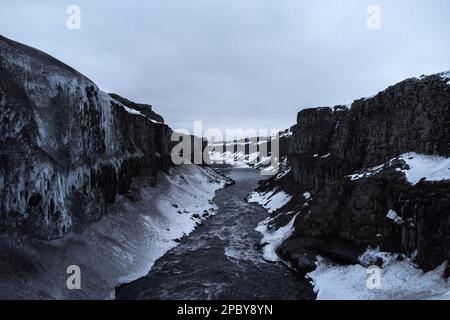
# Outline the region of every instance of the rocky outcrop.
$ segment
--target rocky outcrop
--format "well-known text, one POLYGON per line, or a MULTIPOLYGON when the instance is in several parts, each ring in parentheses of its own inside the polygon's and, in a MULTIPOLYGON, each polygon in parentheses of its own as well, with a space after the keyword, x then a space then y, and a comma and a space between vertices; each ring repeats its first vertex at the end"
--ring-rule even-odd
POLYGON ((409 253, 417 251, 417 262, 425 270, 434 269, 449 258, 450 242, 450 183, 446 177, 448 166, 437 166, 422 155, 430 155, 442 162, 450 156, 450 87, 446 74, 439 74, 409 79, 390 87, 371 98, 357 100, 350 106, 310 109, 299 112, 288 155, 291 170, 281 179, 273 179, 262 183, 260 190, 279 188, 291 193, 293 198, 285 207, 274 214, 279 216, 271 223, 275 226, 285 224, 287 219, 296 213, 295 233, 279 247, 278 253, 306 273, 314 267, 314 254, 322 254, 342 263, 357 263, 359 255, 369 246, 378 246, 385 251, 409 253), (428 179, 425 172, 419 181, 411 182, 408 176, 417 165, 422 165, 426 171, 433 171, 433 177, 428 179))
POLYGON ((450 115, 449 110, 450 88, 446 80, 439 74, 418 79, 408 79, 381 92, 372 98, 357 100, 351 105, 351 109, 343 106, 305 110, 299 113, 290 152, 290 159, 296 181, 303 184, 308 189, 316 189, 357 170, 381 164, 400 154, 412 151, 423 154, 434 154, 450 156, 450 115))
POLYGON ((150 106, 132 102, 115 94, 109 95, 103 92, 91 81, 70 67, 42 52, 0 36, 0 223, 0 230, 10 232, 19 231, 39 238, 48 239, 61 237, 74 228, 99 219, 105 213, 108 203, 114 202, 117 194, 126 194, 130 187, 132 177, 147 176, 152 180, 160 170, 167 170, 171 164, 170 151, 173 144, 170 140, 171 129, 165 124, 163 118, 154 112, 150 106))

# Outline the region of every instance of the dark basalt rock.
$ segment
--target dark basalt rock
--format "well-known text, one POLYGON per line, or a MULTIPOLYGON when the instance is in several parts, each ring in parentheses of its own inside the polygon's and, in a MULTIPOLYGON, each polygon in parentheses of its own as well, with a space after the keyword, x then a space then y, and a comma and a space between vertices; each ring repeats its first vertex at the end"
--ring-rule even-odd
POLYGON ((118 194, 127 195, 135 176, 147 176, 149 185, 154 185, 159 171, 168 169, 171 165, 170 152, 175 142, 169 141, 172 131, 164 122, 163 118, 154 112, 151 106, 132 102, 115 94, 111 96, 99 90, 94 83, 70 67, 40 51, 0 36, 0 230, 10 232, 20 232, 44 239, 58 238, 75 228, 97 220, 105 213, 108 204, 115 202, 118 194))
MULTIPOLYGON (((439 74, 415 79, 408 79, 381 92, 373 98, 357 100, 350 107, 320 108, 304 110, 299 113, 290 146, 288 158, 292 171, 281 179, 274 178, 261 183, 258 191, 282 189, 293 195, 292 201, 273 215, 285 212, 299 213, 295 222, 295 234, 284 242, 279 249, 279 254, 304 272, 310 269, 315 254, 322 254, 342 263, 357 263, 359 255, 369 246, 378 246, 383 250, 392 252, 411 253, 417 250, 417 262, 426 271, 433 269, 449 259, 450 241, 450 182, 420 182, 416 185, 409 184, 403 174, 395 169, 405 165, 401 160, 393 161, 374 174, 353 181, 348 175, 382 164, 404 153, 413 152, 428 155, 450 156, 450 85, 439 74), (386 217, 389 210, 395 210, 402 219, 402 223, 398 224, 386 217), (302 196, 305 191, 313 195, 308 201, 302 196)), ((291 214, 278 216, 273 223, 279 226, 284 225, 292 218, 291 214)))
POLYGON ((422 182, 414 186, 410 185, 401 173, 395 171, 391 168, 372 176, 353 181, 347 177, 323 188, 315 193, 311 201, 300 209, 300 213, 295 223, 296 231, 292 238, 281 246, 280 252, 297 252, 295 246, 305 249, 314 250, 339 262, 356 263, 358 256, 369 246, 379 246, 382 251, 411 253, 417 249, 417 261, 424 270, 432 270, 448 259, 449 237, 450 228, 448 221, 450 202, 450 182, 422 182), (387 217, 388 210, 395 210, 404 221, 399 225, 387 217))

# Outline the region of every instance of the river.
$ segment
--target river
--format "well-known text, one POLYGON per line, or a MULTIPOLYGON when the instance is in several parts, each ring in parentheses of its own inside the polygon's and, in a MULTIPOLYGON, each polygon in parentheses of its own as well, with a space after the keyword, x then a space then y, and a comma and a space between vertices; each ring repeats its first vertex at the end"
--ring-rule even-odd
POLYGON ((167 253, 156 262, 148 275, 131 283, 120 286, 116 291, 116 299, 168 299, 172 300, 187 299, 222 299, 229 300, 254 299, 259 300, 272 299, 291 300, 314 299, 315 296, 308 281, 282 263, 272 263, 264 260, 259 245, 262 235, 255 230, 258 223, 268 217, 268 212, 259 205, 246 202, 245 197, 254 190, 261 178, 259 171, 251 169, 223 168, 224 173, 231 177, 237 184, 218 191, 213 201, 218 207, 217 214, 200 226, 188 236, 182 239, 179 245, 167 253))

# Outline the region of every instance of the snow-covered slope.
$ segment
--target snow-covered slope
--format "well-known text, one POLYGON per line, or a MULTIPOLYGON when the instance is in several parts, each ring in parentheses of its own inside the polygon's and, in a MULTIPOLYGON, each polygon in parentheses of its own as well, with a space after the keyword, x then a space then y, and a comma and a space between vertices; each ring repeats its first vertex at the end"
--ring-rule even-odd
POLYGON ((356 180, 369 177, 380 173, 384 169, 390 166, 393 166, 395 161, 400 161, 406 165, 396 168, 397 171, 402 172, 407 180, 411 185, 415 185, 422 180, 430 182, 435 181, 441 181, 450 180, 450 158, 436 155, 424 155, 413 152, 409 152, 392 159, 386 163, 370 168, 364 170, 360 172, 350 175, 351 180, 356 180))
POLYGON ((412 152, 410 153, 406 153, 399 157, 399 159, 405 161, 407 168, 398 170, 404 173, 409 183, 414 185, 423 179, 426 181, 441 181, 450 180, 450 158, 434 155, 423 155, 412 152))
POLYGON ((380 252, 379 250, 369 249, 360 257, 362 264, 346 266, 339 265, 319 256, 316 263, 318 268, 307 275, 312 280, 318 300, 419 300, 423 299, 430 300, 450 300, 450 282, 444 278, 446 263, 429 272, 425 273, 414 264, 410 258, 399 255, 380 252), (368 278, 376 275, 367 269, 363 262, 369 255, 373 261, 374 256, 383 259, 383 267, 380 271, 379 283, 375 286, 368 278))
POLYGON ((448 83, 450 86, 450 71, 447 71, 443 72, 440 74, 441 76, 444 80, 448 80, 447 84, 448 83))
POLYGON ((265 260, 273 262, 282 261, 277 252, 278 247, 288 238, 293 235, 294 229, 294 223, 297 215, 294 216, 286 225, 281 227, 277 229, 270 226, 272 219, 268 218, 260 223, 255 230, 261 233, 263 236, 260 243, 263 245, 263 256, 265 260))
POLYGON ((281 208, 289 202, 292 198, 292 196, 281 190, 274 190, 264 193, 254 192, 248 196, 248 202, 258 203, 266 209, 267 209, 270 214, 281 208))
POLYGON ((189 233, 202 221, 215 213, 215 206, 210 201, 214 196, 216 190, 224 186, 225 179, 210 169, 192 165, 171 168, 168 174, 162 173, 158 175, 156 187, 150 187, 151 181, 147 178, 135 178, 133 191, 126 196, 119 196, 117 202, 108 208, 108 213, 99 221, 90 225, 81 232, 73 233, 62 239, 43 242, 22 237, 17 239, 5 235, 1 237, 0 252, 0 299, 107 299, 113 297, 114 289, 120 283, 132 281, 147 274, 155 261, 178 243, 176 240, 189 233), (67 275, 66 270, 69 265, 78 265, 81 269, 81 290, 68 290, 66 286, 67 275))
POLYGON ((230 165, 235 167, 260 169, 264 175, 277 175, 281 165, 286 161, 287 151, 293 127, 280 132, 276 135, 271 137, 248 138, 229 142, 217 143, 210 144, 208 147, 211 163, 218 165, 230 165), (277 153, 272 154, 272 150, 277 150, 277 153))
POLYGON ((172 167, 170 152, 173 144, 169 139, 172 131, 150 105, 135 103, 117 95, 104 93, 90 80, 65 64, 40 51, 0 36, 0 193, 0 299, 23 298, 32 299, 111 298, 116 285, 147 274, 154 261, 177 244, 177 239, 190 232, 203 220, 215 213, 211 201, 216 190, 224 186, 225 179, 210 168, 195 166, 172 167), (66 269, 72 264, 81 268, 81 290, 68 290, 66 269))

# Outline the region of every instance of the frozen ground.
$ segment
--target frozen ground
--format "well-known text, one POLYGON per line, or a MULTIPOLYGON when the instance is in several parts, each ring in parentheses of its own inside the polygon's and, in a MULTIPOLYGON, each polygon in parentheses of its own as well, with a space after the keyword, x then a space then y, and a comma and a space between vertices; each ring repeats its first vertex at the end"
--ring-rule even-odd
POLYGON ((420 180, 424 179, 427 181, 441 181, 450 179, 450 158, 447 158, 435 155, 423 155, 412 152, 404 154, 399 158, 405 161, 409 168, 410 169, 401 170, 405 175, 409 183, 413 184, 413 185, 417 184, 420 180))
MULTIPOLYGON (((441 300, 450 300, 450 283, 443 278, 446 263, 432 271, 425 273, 414 264, 410 258, 397 259, 398 255, 380 252, 375 249, 369 249, 360 258, 361 264, 346 266, 336 264, 323 257, 318 257, 316 264, 318 269, 308 274, 308 278, 312 281, 318 300, 400 300, 407 299, 422 300, 426 299, 441 300), (367 267, 374 264, 377 257, 383 258, 383 266, 380 270, 381 287, 377 289, 368 289, 367 282, 370 275, 367 267)), ((410 184, 414 185, 423 179, 430 181, 440 181, 450 179, 450 163, 448 158, 430 155, 424 155, 413 153, 405 153, 398 158, 406 162, 406 167, 397 169, 403 173, 410 184)), ((264 258, 268 261, 281 261, 276 251, 283 241, 292 235, 294 231, 295 212, 288 212, 292 217, 286 225, 278 229, 270 227, 270 217, 259 224, 256 230, 263 234, 261 244, 265 244, 263 250, 264 258)), ((273 190, 265 193, 259 193, 255 192, 250 195, 249 201, 258 203, 272 213, 283 206, 290 200, 290 196, 282 191, 273 190)), ((350 176, 353 180, 364 178, 377 174, 383 169, 384 164, 350 176)), ((389 210, 387 217, 400 224, 402 220, 393 210, 389 210)), ((303 195, 306 200, 311 199, 311 195, 307 192, 303 195)), ((392 160, 385 164, 391 165, 392 160)))
POLYGON ((273 190, 265 193, 254 192, 249 195, 248 201, 252 203, 257 203, 267 209, 269 213, 272 213, 279 209, 288 203, 292 198, 292 196, 282 191, 277 190, 273 190))
POLYGON ((221 152, 219 151, 211 151, 210 154, 210 159, 213 164, 225 164, 230 165, 236 168, 251 168, 249 167, 259 168, 263 166, 268 166, 271 162, 271 156, 260 156, 260 152, 255 152, 248 155, 241 151, 234 152, 228 151, 221 152))
POLYGON ((314 285, 314 290, 317 294, 317 300, 446 300, 450 299, 450 283, 443 278, 446 263, 437 268, 433 271, 426 273, 416 267, 408 257, 399 262, 397 256, 392 254, 384 253, 369 249, 365 254, 360 257, 362 265, 358 265, 344 266, 335 264, 324 258, 318 257, 316 270, 308 274, 314 285), (384 263, 380 275, 380 285, 378 289, 368 289, 374 287, 366 285, 370 275, 364 260, 374 254, 383 257, 384 263))
POLYGON ((264 259, 268 261, 275 262, 282 261, 276 252, 279 246, 288 238, 293 234, 294 230, 294 225, 295 219, 298 215, 295 215, 288 224, 278 229, 274 230, 269 229, 268 226, 271 218, 269 218, 261 222, 255 230, 259 232, 263 235, 263 239, 261 240, 261 244, 264 244, 263 253, 264 259))
POLYGON ((436 155, 426 155, 410 152, 401 155, 397 158, 392 159, 386 163, 375 167, 366 169, 363 172, 359 172, 348 176, 352 180, 356 180, 369 177, 377 174, 382 171, 384 167, 391 166, 394 160, 398 159, 404 161, 407 167, 403 168, 397 168, 397 170, 403 173, 410 184, 415 185, 423 179, 427 181, 442 181, 450 179, 450 158, 448 158, 436 155))
POLYGON ((113 298, 115 286, 119 283, 132 281, 148 273, 155 261, 165 253, 177 245, 176 240, 194 230, 198 223, 209 215, 214 214, 215 206, 210 200, 214 197, 215 191, 224 186, 224 179, 212 170, 194 166, 183 166, 171 169, 171 175, 159 174, 157 187, 150 187, 145 179, 141 178, 134 181, 135 189, 130 197, 120 196, 116 204, 110 206, 107 214, 100 221, 89 226, 82 232, 72 234, 63 239, 49 242, 24 239, 14 240, 6 236, 2 237, 0 247, 0 299, 106 299, 113 298), (78 265, 81 269, 81 290, 68 290, 66 286, 66 268, 71 265, 78 265))
MULTIPOLYGON (((297 216, 296 214, 289 222, 288 224, 278 229, 271 229, 269 226, 272 219, 273 218, 269 217, 259 223, 255 230, 259 232, 263 235, 263 239, 261 240, 261 244, 264 245, 263 250, 263 255, 265 260, 273 262, 282 261, 277 254, 276 251, 283 242, 293 234, 294 230, 294 223, 297 216)), ((272 213, 286 205, 292 198, 292 196, 280 190, 274 190, 264 193, 258 192, 254 192, 249 195, 248 200, 249 203, 256 203, 267 209, 268 213, 272 213)))

